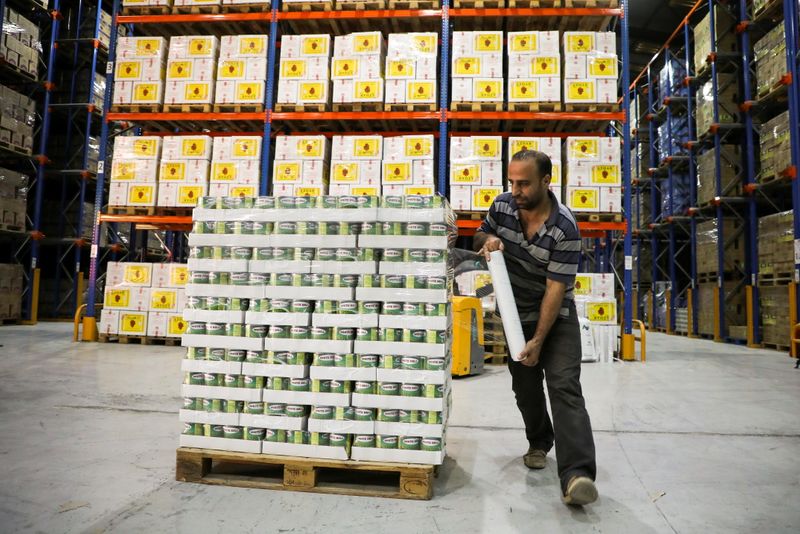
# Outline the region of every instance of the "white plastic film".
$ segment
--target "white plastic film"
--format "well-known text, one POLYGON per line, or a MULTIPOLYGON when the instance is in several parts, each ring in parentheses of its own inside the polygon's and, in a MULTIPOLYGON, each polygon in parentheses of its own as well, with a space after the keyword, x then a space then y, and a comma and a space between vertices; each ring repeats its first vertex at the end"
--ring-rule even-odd
POLYGON ((489 269, 491 274, 498 307, 500 312, 506 339, 511 357, 516 361, 520 360, 520 355, 525 346, 525 340, 512 289, 502 251, 495 251, 490 254, 489 269))

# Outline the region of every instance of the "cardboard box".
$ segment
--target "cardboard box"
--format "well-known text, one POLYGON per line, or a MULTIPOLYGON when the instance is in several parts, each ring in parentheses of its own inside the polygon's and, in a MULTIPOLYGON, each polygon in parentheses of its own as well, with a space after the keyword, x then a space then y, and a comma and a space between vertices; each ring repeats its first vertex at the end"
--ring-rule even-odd
POLYGON ((115 159, 112 162, 112 166, 110 176, 110 182, 124 182, 128 183, 133 182, 156 182, 159 172, 159 168, 155 160, 125 159, 115 159))
POLYGON ((452 60, 451 69, 453 78, 503 78, 503 56, 499 53, 493 53, 491 54, 476 54, 473 56, 454 56, 452 60))
POLYGON ((288 185, 321 185, 327 183, 328 179, 328 167, 326 163, 320 160, 275 160, 273 168, 273 181, 275 184, 288 185))
POLYGON ((154 337, 171 337, 175 338, 179 337, 185 332, 188 322, 184 320, 181 314, 177 313, 151 312, 148 313, 147 330, 147 336, 154 337))
POLYGON ((503 187, 497 187, 481 186, 481 187, 472 187, 472 198, 471 209, 477 211, 488 211, 492 204, 496 196, 503 193, 503 187))
POLYGON ((209 161, 205 159, 179 160, 162 159, 160 166, 159 177, 159 182, 178 182, 190 184, 203 184, 208 182, 209 174, 209 161))
POLYGON ((215 81, 193 81, 167 81, 165 85, 164 104, 210 104, 214 102, 215 88, 215 81))
POLYGON ((331 184, 329 187, 329 194, 336 196, 348 196, 352 195, 361 196, 381 196, 381 185, 345 184, 331 184))
POLYGON ((383 144, 383 161, 397 161, 421 159, 433 160, 434 152, 434 135, 406 135, 408 136, 385 137, 383 144))
POLYGON ((337 160, 331 162, 330 175, 330 183, 346 183, 351 184, 374 185, 380 184, 381 172, 381 162, 377 160, 337 160))
POLYGON ((287 58, 316 57, 326 57, 330 56, 331 50, 331 36, 326 34, 307 34, 305 35, 283 35, 281 38, 281 59, 287 58))
MULTIPOLYGON (((328 103, 329 99, 330 82, 326 80, 314 81, 280 80, 278 86, 278 103, 293 104, 323 104, 328 103)), ((352 81, 349 81, 351 90, 345 91, 349 94, 352 90, 352 81)))
POLYGON ((164 89, 163 82, 159 81, 150 81, 138 82, 134 81, 131 85, 131 97, 128 103, 137 104, 162 104, 164 101, 164 89))
POLYGON ((159 184, 158 193, 157 206, 166 207, 196 207, 200 199, 208 194, 208 183, 185 183, 179 182, 175 183, 169 182, 163 182, 159 184))
POLYGON ((566 190, 566 194, 567 206, 574 211, 579 212, 600 212, 600 191, 598 187, 586 186, 573 186, 567 185, 566 190))
POLYGON ((564 103, 589 103, 597 101, 597 81, 588 79, 564 79, 564 103))
POLYGON ((502 78, 498 79, 486 78, 477 78, 472 80, 472 99, 476 102, 491 102, 502 101, 504 94, 504 81, 502 78))
POLYGON ((218 160, 227 160, 240 161, 247 160, 260 161, 261 157, 262 136, 237 136, 223 136, 214 138, 212 157, 215 162, 218 160))
POLYGON ((471 210, 472 204, 472 187, 468 185, 453 185, 451 181, 450 190, 450 203, 453 209, 458 210, 471 210))
MULTIPOLYGON (((186 264, 176 263, 158 263, 152 265, 152 273, 153 287, 166 288, 183 288, 188 281, 188 270, 186 264)), ((179 300, 184 297, 179 294, 179 300)))
POLYGON ((266 82, 262 80, 261 81, 245 80, 239 80, 235 81, 224 81, 216 83, 215 94, 215 104, 260 104, 264 102, 266 82))
MULTIPOLYGON (((282 58, 279 67, 280 79, 315 80, 326 80, 330 78, 330 74, 328 66, 328 57, 314 57, 312 58, 282 58)), ((358 58, 354 62, 358 66, 358 58)))
POLYGON ((119 330, 120 310, 113 310, 105 308, 101 310, 100 320, 98 323, 98 333, 102 335, 117 335, 119 330))
POLYGON ((127 206, 140 206, 151 207, 156 205, 158 187, 158 183, 151 183, 131 182, 127 184, 127 206))
POLYGON ((267 64, 265 56, 258 58, 250 58, 220 59, 217 69, 217 81, 230 80, 253 81, 265 81, 267 73, 267 64))
POLYGON ((334 40, 334 56, 368 55, 379 54, 385 54, 385 42, 381 31, 374 31, 372 32, 358 32, 340 36, 336 36, 334 40))
POLYGON ((162 152, 162 138, 158 136, 117 136, 114 141, 113 158, 145 160, 159 160, 162 152))
POLYGON ((249 185, 259 184, 261 174, 260 161, 250 160, 234 160, 224 161, 215 159, 212 163, 209 179, 211 184, 222 183, 249 185))
POLYGON ((498 136, 455 136, 450 138, 450 157, 451 161, 465 160, 497 161, 501 161, 502 157, 502 137, 498 136))
POLYGON ((508 98, 509 102, 560 102, 561 98, 561 87, 559 78, 555 77, 547 78, 522 78, 509 80, 508 93, 508 98))
POLYGON ((145 312, 126 311, 128 310, 120 312, 118 332, 121 335, 134 336, 143 337, 147 335, 148 313, 145 312))
MULTIPOLYGON (((205 58, 216 59, 219 51, 219 40, 216 36, 198 35, 182 35, 171 37, 169 42, 168 55, 170 59, 177 58, 190 58, 194 59, 201 58, 205 58)), ((196 0, 192 1, 197 4, 196 0)))
MULTIPOLYGON (((366 80, 381 79, 383 75, 383 58, 379 55, 369 55, 365 56, 334 56, 331 61, 331 72, 330 78, 334 80, 342 80, 346 79, 359 80, 366 80)), ((326 76, 318 79, 328 79, 326 76)))
POLYGON ((186 136, 166 136, 163 138, 162 159, 167 160, 210 160, 212 152, 213 140, 210 136, 200 135, 190 135, 186 136))
MULTIPOLYGON (((251 34, 249 35, 228 35, 220 37, 220 46, 219 55, 220 59, 239 58, 249 58, 260 59, 265 58, 268 46, 268 35, 264 34, 251 34)), ((251 0, 238 3, 258 3, 251 0)), ((234 2, 223 0, 223 4, 229 4, 234 2)))
POLYGON ((387 57, 413 57, 418 58, 431 57, 435 58, 438 54, 438 34, 433 31, 428 33, 392 33, 388 37, 387 57))

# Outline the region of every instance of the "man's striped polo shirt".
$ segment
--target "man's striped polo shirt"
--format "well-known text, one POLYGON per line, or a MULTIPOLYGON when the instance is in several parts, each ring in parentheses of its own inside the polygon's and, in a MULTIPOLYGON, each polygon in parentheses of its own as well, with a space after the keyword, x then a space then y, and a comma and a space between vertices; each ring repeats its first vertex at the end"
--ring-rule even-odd
POLYGON ((504 193, 496 197, 486 217, 478 231, 498 236, 503 242, 506 265, 522 323, 528 323, 537 321, 548 278, 566 284, 566 292, 560 313, 560 317, 568 317, 572 306, 574 282, 578 267, 581 249, 581 239, 574 216, 568 208, 560 203, 552 192, 547 192, 553 207, 549 217, 529 242, 525 237, 516 203, 510 193, 504 193))

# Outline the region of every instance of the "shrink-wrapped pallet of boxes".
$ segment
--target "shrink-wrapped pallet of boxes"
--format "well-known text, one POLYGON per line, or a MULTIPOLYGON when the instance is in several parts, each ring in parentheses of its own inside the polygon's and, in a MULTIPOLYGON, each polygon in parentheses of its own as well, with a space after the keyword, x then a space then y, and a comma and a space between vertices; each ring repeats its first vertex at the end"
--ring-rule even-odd
POLYGON ((330 101, 331 92, 330 75, 331 35, 308 34, 306 35, 284 35, 281 40, 280 59, 276 111, 324 111, 330 101))
POLYGON ((450 142, 450 198, 453 208, 459 210, 488 211, 496 196, 504 191, 503 183, 502 136, 452 136, 450 142))

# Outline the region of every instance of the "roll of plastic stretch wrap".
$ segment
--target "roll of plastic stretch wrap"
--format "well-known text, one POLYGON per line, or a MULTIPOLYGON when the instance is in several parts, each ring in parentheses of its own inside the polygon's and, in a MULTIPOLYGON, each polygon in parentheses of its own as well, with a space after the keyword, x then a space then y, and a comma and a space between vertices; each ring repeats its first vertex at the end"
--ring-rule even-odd
POLYGON ((500 312, 504 331, 510 355, 516 361, 520 360, 519 356, 526 344, 520 320, 502 251, 495 251, 490 254, 489 268, 495 293, 498 308, 500 312))

